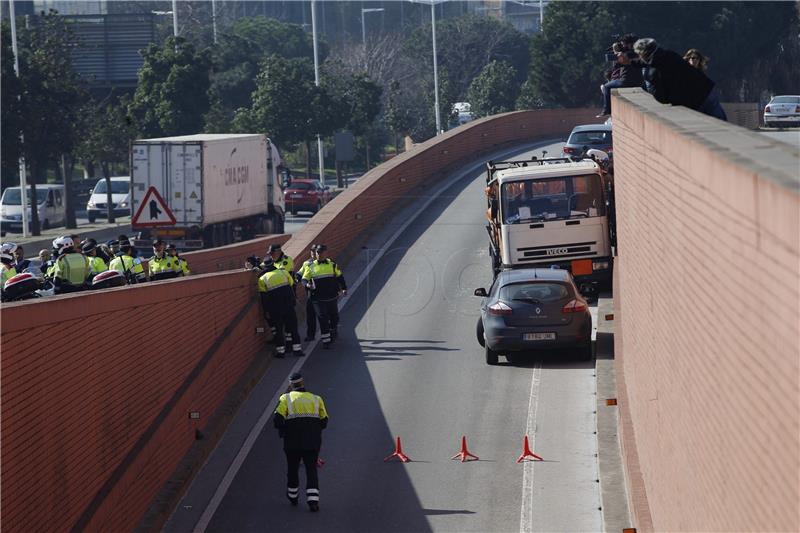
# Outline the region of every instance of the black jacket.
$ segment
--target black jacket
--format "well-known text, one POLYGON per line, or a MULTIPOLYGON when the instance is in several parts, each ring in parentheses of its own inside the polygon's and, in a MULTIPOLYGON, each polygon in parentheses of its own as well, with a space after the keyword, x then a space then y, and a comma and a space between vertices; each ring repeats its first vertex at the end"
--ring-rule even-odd
POLYGON ((685 106, 697 110, 704 102, 715 85, 702 71, 693 67, 678 54, 672 51, 659 48, 653 53, 648 75, 651 84, 648 90, 660 103, 685 106))

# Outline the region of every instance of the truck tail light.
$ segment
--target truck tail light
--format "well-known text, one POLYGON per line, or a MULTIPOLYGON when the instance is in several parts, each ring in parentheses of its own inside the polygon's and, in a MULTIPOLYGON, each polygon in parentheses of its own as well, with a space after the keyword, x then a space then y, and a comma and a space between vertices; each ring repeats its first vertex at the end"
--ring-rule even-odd
POLYGON ((588 308, 585 302, 574 299, 565 305, 562 309, 562 314, 585 312, 588 308))
POLYGON ((513 314, 513 310, 509 306, 502 302, 498 302, 487 307, 489 314, 496 316, 508 316, 513 314))

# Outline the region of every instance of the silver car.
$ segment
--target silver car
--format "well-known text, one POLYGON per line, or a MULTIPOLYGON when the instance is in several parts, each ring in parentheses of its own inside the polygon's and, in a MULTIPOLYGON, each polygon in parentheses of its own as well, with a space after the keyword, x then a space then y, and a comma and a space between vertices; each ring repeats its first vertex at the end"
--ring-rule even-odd
POLYGON ((568 348, 577 350, 583 358, 592 359, 592 344, 591 340, 592 320, 587 301, 582 297, 568 271, 560 269, 526 268, 500 271, 488 292, 483 288, 476 289, 474 295, 482 297, 481 314, 477 324, 477 336, 479 344, 485 348, 486 364, 494 365, 498 363, 498 356, 539 349, 554 348, 568 348))
POLYGON ((782 96, 774 96, 767 105, 764 110, 763 119, 765 127, 795 126, 800 125, 800 96, 794 95, 784 95, 782 96))

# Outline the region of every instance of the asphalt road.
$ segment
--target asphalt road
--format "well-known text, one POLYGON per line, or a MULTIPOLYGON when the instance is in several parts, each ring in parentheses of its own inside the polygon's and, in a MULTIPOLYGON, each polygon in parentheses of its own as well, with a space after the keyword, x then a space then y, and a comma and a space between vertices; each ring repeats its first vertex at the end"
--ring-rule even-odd
MULTIPOLYGON (((323 396, 332 418, 323 436, 320 514, 310 514, 305 505, 292 508, 285 499, 285 466, 281 443, 269 421, 250 449, 241 443, 257 418, 275 409, 270 398, 285 387, 284 380, 298 360, 276 360, 249 401, 168 522, 166 532, 195 530, 199 518, 208 531, 599 531, 603 529, 598 485, 594 362, 581 362, 567 353, 540 354, 518 363, 487 367, 474 333, 480 300, 472 295, 473 289, 491 284, 485 227, 484 173, 476 169, 443 193, 404 230, 360 286, 353 290, 342 314, 339 340, 330 351, 317 348, 305 360, 302 367, 309 389, 323 396), (525 433, 543 462, 516 464, 525 433), (396 435, 413 462, 406 464, 382 462, 393 449, 396 435), (479 461, 462 464, 449 458, 458 452, 462 434, 479 461), (240 449, 242 462, 237 474, 229 466, 240 449), (216 489, 219 506, 209 508, 209 500, 216 489), (222 475, 227 472, 232 482, 226 491, 222 475)), ((345 272, 351 284, 385 239, 407 216, 401 213, 364 251, 362 261, 345 272)), ((560 145, 541 146, 551 154, 559 153, 560 145)), ((304 474, 301 468, 301 496, 304 492, 304 474)))

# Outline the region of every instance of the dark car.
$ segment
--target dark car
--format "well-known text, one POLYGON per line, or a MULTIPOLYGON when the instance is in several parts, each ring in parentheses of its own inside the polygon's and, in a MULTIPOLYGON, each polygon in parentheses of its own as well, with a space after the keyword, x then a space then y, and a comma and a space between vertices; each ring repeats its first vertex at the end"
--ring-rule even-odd
POLYGON ((588 150, 593 149, 601 150, 607 153, 609 157, 613 157, 612 132, 612 124, 592 124, 576 126, 572 131, 562 150, 564 157, 583 158, 588 150))
POLYGON ((578 350, 584 358, 591 359, 592 353, 591 333, 592 329, 592 320, 587 301, 580 294, 569 272, 561 269, 528 268, 501 271, 488 292, 483 288, 476 289, 474 294, 484 298, 481 304, 481 314, 477 326, 478 342, 485 348, 486 362, 491 365, 497 364, 499 355, 548 348, 568 348, 578 350))
POLYGON ((304 179, 294 179, 284 191, 284 196, 286 209, 294 215, 299 211, 309 211, 313 213, 317 212, 333 198, 329 187, 320 184, 318 180, 304 179))

